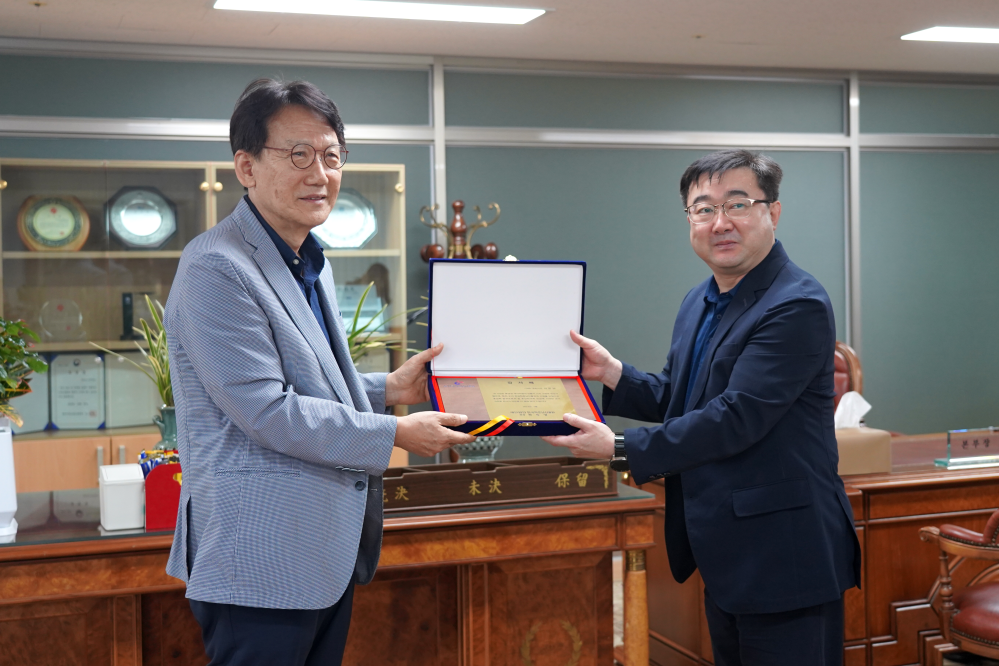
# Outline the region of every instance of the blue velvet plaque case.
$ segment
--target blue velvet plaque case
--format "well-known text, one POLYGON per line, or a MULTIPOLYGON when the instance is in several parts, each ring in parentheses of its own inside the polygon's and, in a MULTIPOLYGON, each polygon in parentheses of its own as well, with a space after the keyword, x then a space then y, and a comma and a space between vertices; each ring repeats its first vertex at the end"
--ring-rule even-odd
POLYGON ((478 387, 479 378, 506 378, 510 384, 527 383, 539 378, 560 380, 577 414, 603 423, 603 417, 581 374, 582 352, 569 336, 570 329, 582 333, 586 262, 550 261, 503 261, 448 259, 430 260, 428 347, 444 342, 444 351, 428 365, 430 397, 435 411, 465 413, 470 419, 455 430, 483 435, 536 436, 570 434, 578 430, 559 419, 504 419, 489 413, 478 387))

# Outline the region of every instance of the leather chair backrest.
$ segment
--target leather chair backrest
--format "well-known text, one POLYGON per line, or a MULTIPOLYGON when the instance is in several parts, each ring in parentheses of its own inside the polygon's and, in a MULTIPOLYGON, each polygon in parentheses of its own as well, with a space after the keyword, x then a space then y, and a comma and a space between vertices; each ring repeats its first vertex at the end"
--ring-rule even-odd
POLYGON ((863 376, 859 358, 853 349, 844 343, 837 341, 834 356, 834 384, 835 392, 834 405, 837 406, 841 398, 846 392, 855 391, 862 394, 863 384, 863 376))

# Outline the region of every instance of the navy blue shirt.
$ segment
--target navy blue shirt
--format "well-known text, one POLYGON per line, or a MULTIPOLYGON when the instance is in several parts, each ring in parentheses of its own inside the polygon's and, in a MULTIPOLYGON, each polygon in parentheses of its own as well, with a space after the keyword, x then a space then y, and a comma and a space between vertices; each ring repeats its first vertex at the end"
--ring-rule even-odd
POLYGON ((290 270, 306 301, 310 307, 328 344, 330 344, 330 336, 320 304, 315 284, 325 264, 325 257, 321 246, 312 234, 308 234, 300 249, 298 254, 289 246, 265 220, 246 194, 243 198, 275 245, 278 251, 290 270))
POLYGON ((728 306, 733 299, 741 282, 724 294, 720 293, 717 283, 713 277, 705 291, 704 299, 707 307, 700 324, 693 349, 690 374, 686 389, 685 404, 685 411, 690 407, 689 402, 693 389, 699 374, 706 350, 728 306))

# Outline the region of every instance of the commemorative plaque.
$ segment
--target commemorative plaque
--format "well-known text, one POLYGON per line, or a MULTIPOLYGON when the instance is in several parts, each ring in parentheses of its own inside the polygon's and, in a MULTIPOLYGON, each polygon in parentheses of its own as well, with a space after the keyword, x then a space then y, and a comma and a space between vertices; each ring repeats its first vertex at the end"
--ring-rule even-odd
POLYGON ((570 329, 582 333, 585 262, 530 262, 453 259, 435 259, 430 261, 430 318, 428 347, 444 342, 444 351, 431 362, 428 382, 432 404, 438 411, 465 414, 469 420, 453 429, 479 436, 537 436, 571 434, 577 430, 563 421, 564 414, 573 413, 594 421, 604 420, 581 374, 581 352, 569 335, 570 329))
POLYGON ((90 229, 89 217, 82 203, 74 196, 31 196, 24 201, 19 211, 17 221, 19 234, 26 247, 33 251, 78 251, 86 243, 90 229))
POLYGON ((159 248, 177 231, 177 221, 176 206, 157 189, 152 187, 130 187, 122 187, 107 203, 105 207, 107 222, 112 235, 126 247, 145 250, 159 248))
POLYGON ((62 298, 56 298, 46 301, 41 307, 38 318, 42 335, 44 342, 82 340, 86 338, 86 332, 83 327, 83 316, 79 307, 74 300, 62 298))
POLYGON ((363 247, 377 232, 377 221, 373 205, 360 193, 350 188, 342 188, 333 209, 325 222, 312 231, 323 246, 330 249, 346 248, 355 249, 363 247))

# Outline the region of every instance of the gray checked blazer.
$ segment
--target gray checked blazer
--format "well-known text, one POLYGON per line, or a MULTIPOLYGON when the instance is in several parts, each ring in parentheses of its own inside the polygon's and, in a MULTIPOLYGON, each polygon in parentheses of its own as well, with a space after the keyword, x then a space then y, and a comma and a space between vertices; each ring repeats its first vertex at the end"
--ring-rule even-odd
POLYGON ((166 573, 187 582, 187 597, 202 601, 264 608, 321 609, 337 603, 353 575, 361 585, 372 579, 379 558, 382 532, 382 478, 392 452, 397 420, 385 414, 385 374, 358 375, 351 361, 328 263, 316 283, 332 342, 328 345, 306 300, 280 254, 244 200, 229 217, 188 244, 181 257, 166 307, 165 319, 178 424, 178 443, 183 476, 177 525, 166 573))

